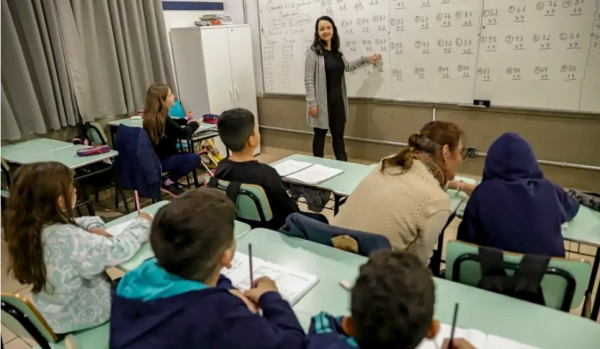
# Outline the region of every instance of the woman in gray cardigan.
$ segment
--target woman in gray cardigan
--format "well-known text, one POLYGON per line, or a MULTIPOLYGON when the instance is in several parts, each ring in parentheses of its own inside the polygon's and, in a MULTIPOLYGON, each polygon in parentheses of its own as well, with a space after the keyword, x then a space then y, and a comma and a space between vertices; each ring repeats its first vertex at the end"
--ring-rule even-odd
POLYGON ((317 20, 313 45, 307 53, 305 67, 305 83, 308 108, 308 124, 314 128, 313 153, 314 157, 323 157, 326 133, 329 128, 332 136, 333 149, 337 160, 347 161, 344 142, 344 131, 348 116, 348 104, 344 73, 353 71, 368 63, 377 64, 382 56, 378 54, 348 62, 340 50, 340 41, 337 29, 332 19, 326 15, 317 20))

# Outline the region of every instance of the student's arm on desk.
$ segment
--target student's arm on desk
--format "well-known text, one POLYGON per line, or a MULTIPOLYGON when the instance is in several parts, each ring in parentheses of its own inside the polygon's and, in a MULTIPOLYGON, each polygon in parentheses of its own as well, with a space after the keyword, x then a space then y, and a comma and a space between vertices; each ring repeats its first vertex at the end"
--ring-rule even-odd
POLYGON ((75 221, 77 225, 86 230, 97 227, 104 227, 105 223, 100 217, 96 216, 82 216, 84 217, 79 217, 75 218, 75 221))
POLYGON ((298 349, 302 348, 302 344, 305 334, 289 303, 282 298, 278 292, 267 292, 260 297, 259 304, 263 312, 263 316, 253 314, 244 303, 240 301, 238 307, 232 312, 226 316, 230 319, 231 324, 229 327, 230 335, 225 336, 226 340, 224 347, 264 348, 265 349, 298 349))
POLYGON ((71 226, 67 228, 73 231, 68 232, 73 235, 73 252, 70 257, 74 269, 84 278, 93 278, 107 269, 130 259, 138 250, 143 242, 148 240, 150 229, 150 222, 143 218, 136 218, 128 225, 126 229, 117 236, 110 238, 92 234, 78 227, 71 226))
POLYGON ((168 137, 173 137, 177 139, 185 139, 191 137, 194 133, 199 127, 199 123, 195 122, 191 122, 182 127, 178 125, 174 120, 167 116, 165 127, 165 135, 168 137))
POLYGON ((563 188, 553 183, 552 184, 554 185, 558 202, 561 207, 561 224, 571 221, 577 214, 579 209, 579 203, 573 198, 567 195, 563 188))

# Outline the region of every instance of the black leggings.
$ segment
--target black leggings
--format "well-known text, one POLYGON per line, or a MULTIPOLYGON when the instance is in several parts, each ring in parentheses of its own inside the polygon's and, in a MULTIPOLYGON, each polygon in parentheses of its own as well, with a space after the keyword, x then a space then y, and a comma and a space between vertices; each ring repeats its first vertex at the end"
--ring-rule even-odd
MULTIPOLYGON (((345 108, 343 100, 341 98, 336 103, 329 103, 328 109, 329 127, 332 137, 332 144, 334 153, 337 160, 343 161, 347 161, 347 155, 345 150, 344 135, 346 120, 345 108)), ((316 157, 324 157, 324 151, 327 129, 314 128, 313 149, 313 155, 316 157)))

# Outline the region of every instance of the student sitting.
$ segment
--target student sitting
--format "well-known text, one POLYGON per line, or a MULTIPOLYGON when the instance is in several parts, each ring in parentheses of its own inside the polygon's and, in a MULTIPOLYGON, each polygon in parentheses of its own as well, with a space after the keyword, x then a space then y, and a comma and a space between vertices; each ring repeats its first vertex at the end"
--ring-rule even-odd
POLYGON ((232 153, 230 157, 219 162, 215 175, 219 180, 234 181, 261 186, 264 190, 271 207, 273 216, 267 227, 275 230, 284 225, 286 217, 290 214, 299 211, 297 204, 287 193, 281 178, 275 169, 254 159, 254 151, 260 144, 260 134, 253 115, 250 111, 243 109, 232 109, 222 113, 218 120, 218 130, 220 138, 232 153))
POLYGON ((381 163, 365 178, 361 181, 333 220, 332 225, 347 229, 379 234, 388 238, 394 250, 407 250, 416 254, 424 265, 428 265, 439 236, 451 214, 450 198, 445 190, 449 180, 453 180, 458 169, 462 162, 463 132, 456 124, 440 121, 428 122, 418 133, 409 136, 408 148, 393 156, 382 159, 381 163))
POLYGON ((463 219, 458 230, 458 239, 476 244, 518 253, 565 257, 565 252, 561 228, 562 224, 573 219, 578 211, 579 205, 575 200, 567 196, 564 190, 545 178, 529 143, 515 133, 504 133, 490 147, 486 157, 482 181, 474 190, 466 207, 463 219))
POLYGON ((234 227, 235 207, 225 194, 215 189, 203 188, 188 192, 161 209, 156 216, 150 236, 151 246, 157 258, 144 262, 141 266, 125 275, 120 282, 113 300, 110 343, 112 349, 159 348, 231 348, 292 349, 301 348, 304 333, 289 303, 282 299, 274 282, 266 277, 256 281, 255 287, 242 295, 239 291, 232 289, 230 281, 219 273, 224 268, 231 268, 235 247, 234 227), (263 316, 256 314, 256 306, 262 309, 263 316))
POLYGON ((118 237, 112 238, 103 228, 103 221, 98 217, 87 217, 73 218, 71 213, 77 200, 72 171, 63 164, 55 162, 40 162, 21 166, 16 172, 7 206, 4 230, 10 260, 9 268, 20 283, 32 285, 33 303, 55 333, 62 334, 93 327, 105 323, 110 316, 111 281, 105 271, 131 258, 148 237, 151 216, 143 213, 128 226, 118 237))
MULTIPOLYGON (((372 349, 415 349, 425 338, 433 340, 439 329, 439 323, 434 318, 435 288, 431 273, 415 256, 407 252, 395 252, 386 250, 373 253, 367 263, 360 268, 360 272, 355 284, 351 291, 351 316, 337 318, 323 312, 312 319, 310 330, 305 342, 305 349, 349 349, 353 348, 372 349)), ((461 339, 454 339, 452 348, 461 349, 472 349, 469 343, 461 339)))
POLYGON ((143 128, 147 131, 156 153, 160 160, 162 165, 162 170, 170 172, 169 178, 165 180, 162 186, 162 190, 176 197, 184 192, 178 183, 180 179, 196 169, 200 162, 200 158, 197 154, 191 153, 182 153, 177 150, 178 140, 190 138, 199 127, 200 123, 196 120, 174 119, 168 116, 169 108, 175 104, 175 97, 168 86, 163 84, 152 84, 147 91, 143 120, 143 128))

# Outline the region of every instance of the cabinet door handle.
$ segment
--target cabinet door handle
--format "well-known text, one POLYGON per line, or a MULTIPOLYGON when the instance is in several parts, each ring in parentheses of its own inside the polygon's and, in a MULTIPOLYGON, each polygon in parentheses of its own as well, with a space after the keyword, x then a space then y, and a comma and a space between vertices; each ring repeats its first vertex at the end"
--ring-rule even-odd
POLYGON ((229 88, 230 100, 233 104, 234 103, 233 94, 232 88, 231 87, 229 88))
POLYGON ((236 85, 235 87, 237 95, 237 101, 241 100, 240 99, 240 94, 238 86, 236 85))

